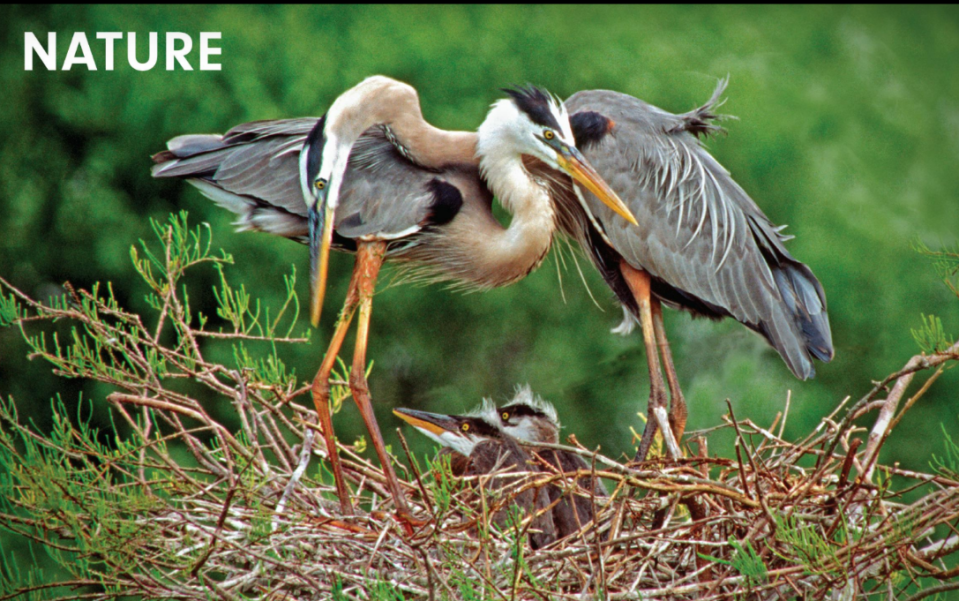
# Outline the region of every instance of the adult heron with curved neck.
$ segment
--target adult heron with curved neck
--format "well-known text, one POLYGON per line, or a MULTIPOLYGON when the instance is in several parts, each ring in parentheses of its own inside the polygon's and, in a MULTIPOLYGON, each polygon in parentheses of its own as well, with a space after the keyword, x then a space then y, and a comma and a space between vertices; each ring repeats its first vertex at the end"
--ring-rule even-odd
POLYGON ((314 298, 310 311, 315 324, 322 304, 330 247, 357 253, 348 292, 327 351, 311 388, 327 446, 343 513, 353 512, 337 454, 329 408, 329 378, 355 311, 360 311, 349 385, 383 468, 399 514, 406 519, 411 516, 388 456, 373 411, 364 369, 374 287, 380 266, 386 257, 416 264, 436 280, 452 280, 480 290, 515 283, 540 264, 549 249, 557 223, 547 184, 524 168, 524 157, 533 157, 548 169, 568 174, 633 224, 636 220, 575 148, 567 114, 557 100, 533 87, 509 91, 509 98, 496 102, 478 132, 449 132, 432 127, 422 117, 417 93, 411 86, 383 76, 370 77, 336 99, 325 117, 256 122, 236 126, 224 135, 186 135, 170 140, 167 151, 155 155, 154 177, 185 177, 214 201, 239 215, 239 228, 267 231, 310 243, 314 298), (491 212, 493 194, 513 216, 508 228, 500 225, 491 212))

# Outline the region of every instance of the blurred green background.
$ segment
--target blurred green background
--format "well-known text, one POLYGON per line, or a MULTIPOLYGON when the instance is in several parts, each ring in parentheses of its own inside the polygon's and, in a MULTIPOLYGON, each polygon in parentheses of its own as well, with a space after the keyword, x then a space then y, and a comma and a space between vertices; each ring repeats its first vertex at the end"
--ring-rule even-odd
MULTIPOLYGON (((722 112, 740 117, 707 146, 776 224, 789 223, 790 251, 815 271, 827 293, 837 357, 808 382, 797 381, 767 344, 735 322, 715 323, 668 311, 667 324, 694 429, 718 424, 730 398, 737 415, 768 425, 792 392, 786 437, 799 438, 848 395, 857 398, 919 351, 910 333, 925 312, 939 315, 947 332, 959 333, 959 304, 912 245, 918 239, 935 248, 956 242, 959 222, 959 8, 951 7, 552 7, 542 6, 398 7, 7 7, 0 9, 0 274, 27 293, 43 299, 67 279, 77 288, 108 280, 127 307, 146 312, 145 292, 130 263, 128 248, 142 238, 152 239, 148 220, 186 208, 193 224, 210 222, 215 242, 237 259, 229 278, 276 306, 283 297, 282 275, 296 265, 301 302, 308 298, 306 248, 262 234, 233 234, 232 217, 184 183, 151 180, 149 157, 177 134, 222 132, 243 121, 321 114, 338 94, 370 74, 388 74, 418 88, 426 118, 443 129, 475 129, 503 86, 533 82, 564 98, 581 89, 606 88, 627 92, 674 113, 688 110, 707 100, 719 77, 731 76, 722 112), (167 32, 222 31, 221 71, 163 71, 136 72, 126 62, 126 39, 117 44, 116 70, 104 71, 104 49, 96 31, 167 32), (58 31, 61 64, 74 31, 86 31, 100 70, 24 71, 24 32, 58 31)), ((623 338, 609 333, 622 315, 588 260, 580 259, 596 307, 573 268, 558 273, 555 256, 518 285, 482 294, 453 294, 439 286, 387 286, 388 269, 376 299, 371 336, 372 392, 387 442, 396 442, 394 406, 446 412, 465 411, 486 396, 502 402, 523 382, 557 405, 567 432, 613 456, 630 450, 630 426, 639 430, 649 388, 640 334, 623 338)), ((52 396, 92 398, 97 422, 108 428, 104 386, 53 377, 49 365, 28 361, 18 331, 0 329, 0 394, 14 396, 23 416, 47 427, 52 396)), ((943 376, 887 443, 882 460, 924 470, 932 452, 942 453, 938 424, 957 430, 957 372, 943 376)), ((325 322, 309 344, 281 348, 285 359, 305 381, 317 368, 350 274, 352 258, 334 256, 325 322)), ((192 281, 191 297, 199 311, 215 316, 212 269, 192 281)), ((357 411, 349 404, 334 420, 345 442, 364 432, 357 411)), ((420 452, 432 444, 411 434, 420 452)))

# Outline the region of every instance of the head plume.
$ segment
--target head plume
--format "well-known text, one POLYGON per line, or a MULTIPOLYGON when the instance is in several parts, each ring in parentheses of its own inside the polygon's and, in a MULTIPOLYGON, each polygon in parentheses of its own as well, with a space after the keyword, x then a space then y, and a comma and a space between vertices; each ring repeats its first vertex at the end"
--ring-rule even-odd
POLYGON ((531 414, 544 418, 551 422, 558 430, 561 426, 554 406, 540 396, 533 393, 529 384, 524 385, 517 385, 514 397, 503 408, 508 408, 523 405, 529 409, 531 414))
POLYGON ((560 100, 546 91, 531 84, 526 85, 500 89, 510 97, 519 110, 525 114, 533 123, 561 131, 567 140, 573 140, 568 113, 560 100))
POLYGON ((491 398, 483 398, 481 404, 475 407, 465 414, 465 416, 479 418, 494 426, 499 427, 498 410, 496 405, 491 398))

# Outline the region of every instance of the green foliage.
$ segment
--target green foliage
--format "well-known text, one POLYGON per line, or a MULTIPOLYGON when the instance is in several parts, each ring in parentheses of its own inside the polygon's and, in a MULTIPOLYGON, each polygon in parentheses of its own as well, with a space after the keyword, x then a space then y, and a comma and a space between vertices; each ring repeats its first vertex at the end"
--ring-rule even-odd
POLYGON ((12 293, 8 298, 5 294, 0 294, 0 327, 8 326, 16 322, 22 318, 21 308, 17 302, 15 297, 12 293))
MULTIPOLYGON (((933 250, 921 241, 916 241, 913 246, 917 252, 931 259, 935 270, 938 276, 952 293, 959 299, 959 245, 954 249, 933 250)), ((920 328, 911 330, 914 339, 924 353, 942 353, 954 344, 954 338, 945 332, 940 318, 934 315, 927 316, 923 314, 920 328)))
POLYGON ((918 329, 910 329, 912 335, 921 350, 925 353, 939 353, 943 352, 953 344, 952 338, 945 333, 940 319, 934 315, 928 316, 922 315, 922 326, 918 329))
POLYGON ((932 455, 931 465, 933 469, 942 475, 948 478, 959 480, 959 447, 944 426, 940 424, 942 431, 945 450, 944 454, 940 457, 936 455, 932 455))
POLYGON ((959 298, 959 244, 952 248, 944 248, 940 250, 932 250, 920 240, 913 245, 917 252, 930 258, 938 275, 955 295, 959 298))
MULTIPOLYGON (((221 250, 222 255, 218 258, 210 255, 211 234, 209 224, 203 224, 194 230, 189 229, 186 211, 179 214, 171 216, 167 225, 151 218, 150 223, 155 236, 161 243, 166 256, 159 257, 154 253, 144 240, 139 240, 146 258, 141 259, 135 245, 130 250, 130 255, 136 271, 152 290, 161 297, 169 295, 172 288, 182 277, 186 270, 201 263, 210 262, 216 265, 223 263, 233 264, 232 258, 221 250), (155 276, 153 269, 159 271, 159 277, 155 276)), ((161 302, 154 296, 151 303, 157 311, 161 309, 161 302)))
POLYGON ((294 313, 290 321, 289 327, 285 334, 287 337, 291 334, 299 314, 299 302, 294 290, 295 282, 295 268, 290 276, 284 276, 287 293, 287 297, 276 318, 271 321, 268 310, 264 318, 265 325, 260 323, 260 306, 259 301, 255 301, 255 309, 250 306, 251 297, 243 285, 237 290, 232 289, 223 274, 221 265, 217 265, 221 283, 220 288, 213 288, 214 295, 220 306, 217 313, 220 317, 232 324, 234 331, 262 336, 274 335, 276 328, 289 306, 293 306, 294 313))
MULTIPOLYGON (((278 329, 289 334, 296 322, 295 310, 287 324, 283 311, 296 304, 290 276, 287 300, 274 319, 253 320, 230 332, 209 332, 201 315, 195 325, 184 278, 191 269, 210 262, 217 268, 223 290, 231 289, 221 266, 232 261, 227 254, 211 254, 209 226, 190 228, 185 212, 163 223, 152 222, 159 247, 144 243, 131 249, 130 258, 150 292, 147 300, 156 317, 152 325, 122 307, 111 285, 94 284, 89 292, 67 286, 68 294, 41 305, 0 279, 5 325, 16 327, 35 357, 46 360, 60 376, 100 381, 119 390, 107 398, 135 433, 130 439, 119 434, 117 423, 108 424, 112 435, 105 440, 91 423, 94 404, 78 404, 73 411, 58 397, 52 407, 49 431, 42 435, 23 425, 11 397, 0 402, 0 528, 44 544, 49 557, 77 582, 100 583, 102 592, 120 594, 117 582, 139 569, 143 546, 163 537, 159 526, 141 516, 162 513, 205 478, 171 459, 182 452, 183 439, 171 449, 164 433, 172 424, 169 412, 159 419, 154 411, 170 412, 182 419, 195 420, 215 434, 206 445, 189 435, 194 465, 235 464, 243 494, 254 500, 271 479, 261 470, 268 465, 257 437, 258 425, 245 423, 235 437, 214 423, 194 401, 174 391, 186 379, 232 399, 236 408, 262 397, 284 405, 298 380, 278 356, 277 343, 306 341, 277 335, 278 329), (231 349, 238 369, 234 371, 208 362, 204 354, 220 345, 231 349), (40 322, 71 322, 65 338, 60 331, 32 333, 40 322), (250 350, 249 344, 269 348, 269 354, 250 350), (136 411, 132 415, 122 408, 126 404, 136 411)), ((271 531, 272 514, 251 501, 251 536, 266 537, 271 531)), ((202 562, 202 557, 165 550, 163 563, 189 571, 202 562)), ((38 570, 16 575, 11 591, 37 586, 38 570)), ((221 299, 228 312, 234 295, 221 299)), ((238 493, 232 488, 224 498, 238 493)))
POLYGON ((427 466, 432 477, 428 482, 434 499, 436 515, 441 519, 451 508, 451 504, 456 494, 462 489, 463 481, 453 476, 451 465, 451 456, 447 454, 441 454, 432 459, 426 458, 427 466))
POLYGON ((404 601, 405 597, 398 586, 388 581, 376 579, 369 586, 367 593, 367 598, 371 601, 404 601))
MULTIPOLYGON (((25 328, 26 314, 20 309, 11 309, 9 315, 21 315, 17 323, 33 357, 41 357, 54 365, 59 375, 101 381, 109 384, 150 388, 155 385, 154 378, 175 378, 194 371, 202 360, 198 337, 220 335, 205 330, 206 320, 200 315, 196 330, 191 326, 192 312, 186 287, 178 296, 177 291, 187 270, 210 262, 218 269, 223 290, 230 290, 221 266, 232 261, 224 252, 218 257, 210 253, 209 227, 189 228, 186 213, 171 217, 166 225, 153 221, 153 229, 162 249, 162 256, 141 240, 143 258, 134 246, 130 255, 136 269, 150 290, 147 303, 157 312, 155 329, 151 330, 139 316, 123 311, 115 295, 113 286, 108 284, 103 296, 101 284, 94 284, 90 292, 70 290, 71 295, 53 299, 50 308, 35 304, 36 319, 73 318, 82 324, 70 328, 67 341, 61 342, 60 334, 54 331, 50 344, 44 331, 32 336, 25 328), (157 345, 165 329, 174 329, 178 341, 173 349, 165 349, 157 345)), ((232 346, 237 369, 249 373, 253 384, 286 388, 296 384, 295 374, 289 371, 276 352, 276 340, 294 340, 276 333, 282 324, 288 334, 296 324, 295 313, 289 324, 284 325, 281 319, 288 304, 295 304, 295 294, 290 286, 286 302, 275 319, 262 326, 255 318, 250 324, 242 323, 231 333, 249 340, 269 342, 271 352, 265 356, 259 350, 254 358, 241 340, 232 346)), ((221 297, 220 313, 233 311, 234 294, 221 297)))
POLYGON ((837 555, 837 547, 830 542, 823 534, 817 524, 805 521, 794 517, 780 516, 774 516, 776 520, 776 540, 784 544, 784 551, 774 549, 774 553, 781 558, 797 563, 805 568, 806 572, 811 574, 838 575, 842 569, 842 565, 837 555))
POLYGON ((334 582, 332 588, 332 597, 333 601, 346 601, 350 598, 344 593, 342 579, 338 576, 334 576, 334 582))
MULTIPOLYGON (((54 428, 46 438, 40 438, 19 423, 12 400, 0 400, 0 465, 6 476, 0 480, 0 496, 5 517, 1 522, 3 526, 47 544, 46 550, 59 566, 66 568, 75 579, 85 582, 100 575, 135 569, 140 542, 150 538, 152 529, 138 517, 160 506, 163 500, 138 486, 130 486, 132 480, 129 475, 135 471, 136 459, 123 444, 114 449, 97 441, 97 433, 82 419, 72 422, 63 403, 58 400, 53 406, 54 428), (77 542, 68 550, 58 542, 65 537, 77 542)), ((13 580, 20 586, 35 586, 34 576, 28 573, 24 580, 13 580)))
POLYGON ((730 566, 746 578, 748 588, 764 584, 768 581, 768 571, 765 563, 753 547, 751 541, 746 540, 744 544, 731 537, 727 541, 733 551, 732 559, 728 560, 703 554, 699 556, 721 564, 730 566))

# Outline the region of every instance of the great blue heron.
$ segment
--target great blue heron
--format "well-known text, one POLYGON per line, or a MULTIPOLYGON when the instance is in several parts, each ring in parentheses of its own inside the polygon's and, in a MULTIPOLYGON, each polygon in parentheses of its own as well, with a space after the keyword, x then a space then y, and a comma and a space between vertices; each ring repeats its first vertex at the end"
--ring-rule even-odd
MULTIPOLYGON (((555 444, 559 442, 560 423, 553 405, 534 394, 527 385, 518 389, 513 399, 505 405, 498 408, 491 403, 485 403, 480 412, 483 418, 495 424, 505 433, 522 442, 534 444, 539 443, 555 444)), ((600 479, 585 475, 575 478, 575 484, 582 492, 570 491, 569 487, 549 486, 550 501, 556 503, 553 514, 558 536, 562 538, 579 530, 594 519, 593 500, 583 493, 588 493, 596 497, 607 497, 607 492, 600 479)), ((571 473, 589 471, 591 466, 578 454, 561 450, 533 447, 533 452, 560 473, 571 473)))
MULTIPOLYGON (((467 458, 461 475, 466 476, 498 475, 488 481, 487 488, 491 490, 501 489, 515 482, 516 477, 503 475, 538 471, 531 458, 514 439, 480 415, 445 415, 409 409, 400 408, 393 411, 396 415, 435 441, 467 458)), ((549 509, 551 499, 547 491, 539 488, 525 488, 511 499, 526 514, 538 513, 531 523, 530 543, 534 549, 547 545, 556 539, 557 532, 553 514, 549 509)), ((493 515, 493 523, 502 528, 507 523, 508 513, 504 507, 493 515)))
POLYGON ((686 114, 672 114, 623 93, 605 90, 578 91, 565 102, 578 148, 636 215, 638 225, 619 220, 588 192, 561 178, 549 178, 562 229, 582 245, 624 308, 625 320, 618 330, 628 332, 637 318, 642 328, 650 378, 649 417, 636 458, 644 460, 658 425, 662 426, 670 455, 680 454, 677 440, 686 424, 686 409, 663 326, 661 304, 711 318, 732 317, 763 336, 777 350, 795 376, 804 379, 814 376, 813 357, 828 363, 834 354, 823 288, 807 266, 793 258, 782 243, 787 240, 729 174, 699 143, 698 137, 720 129, 711 122, 717 118, 712 112, 727 82, 722 79, 708 103, 686 114), (667 419, 666 395, 659 362, 661 352, 672 401, 667 419))
POLYGON ((239 215, 239 229, 262 230, 310 243, 314 280, 313 322, 318 322, 325 284, 328 249, 332 246, 357 253, 347 296, 328 349, 313 383, 313 397, 327 444, 343 513, 353 512, 336 452, 329 406, 329 378, 356 308, 360 313, 349 385, 386 475, 399 514, 406 519, 411 517, 385 448, 372 409, 365 373, 367 339, 374 287, 381 263, 387 256, 417 264, 437 280, 454 280, 480 290, 513 283, 538 266, 548 251, 556 225, 548 187, 524 168, 523 156, 535 157, 541 164, 571 176, 629 220, 636 221, 575 148, 567 114, 556 100, 534 87, 509 91, 509 98, 495 103, 477 133, 443 131, 423 120, 416 91, 411 86, 383 76, 372 76, 338 97, 325 117, 253 122, 236 126, 224 135, 183 135, 169 141, 167 150, 154 156, 153 176, 186 178, 215 202, 239 215), (505 229, 493 216, 491 206, 493 194, 514 217, 505 229))

